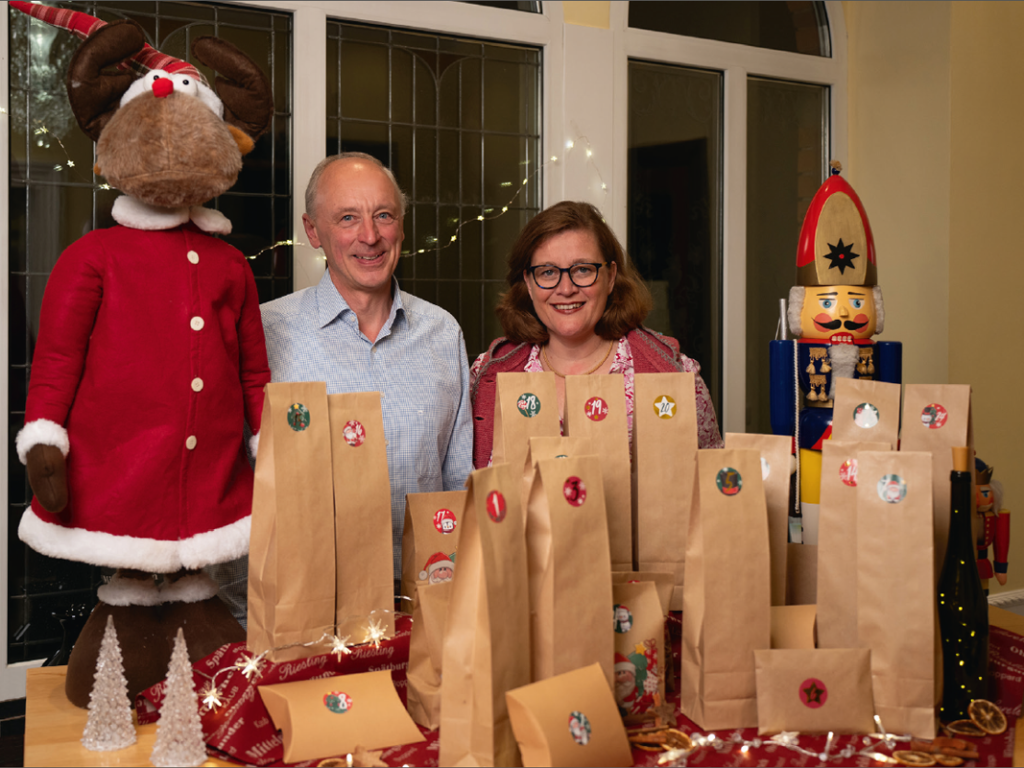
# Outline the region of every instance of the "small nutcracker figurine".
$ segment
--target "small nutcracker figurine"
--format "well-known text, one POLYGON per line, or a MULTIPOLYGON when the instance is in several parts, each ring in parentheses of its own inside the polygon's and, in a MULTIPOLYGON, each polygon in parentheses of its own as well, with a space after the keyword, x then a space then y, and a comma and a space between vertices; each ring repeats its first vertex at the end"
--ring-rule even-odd
POLYGON ((1002 483, 992 480, 994 468, 975 457, 976 501, 977 513, 981 519, 982 529, 977 542, 978 559, 977 563, 985 594, 989 593, 989 581, 994 575, 1000 585, 1005 585, 1007 581, 1007 561, 1010 532, 1009 510, 1002 509, 1003 493, 1002 483), (993 549, 994 563, 990 561, 988 552, 990 545, 993 549))

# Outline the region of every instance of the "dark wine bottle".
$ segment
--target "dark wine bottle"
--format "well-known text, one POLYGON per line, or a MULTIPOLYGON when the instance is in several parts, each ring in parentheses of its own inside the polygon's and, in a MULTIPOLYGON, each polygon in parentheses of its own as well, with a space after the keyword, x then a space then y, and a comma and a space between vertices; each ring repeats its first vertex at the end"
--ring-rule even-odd
POLYGON ((938 585, 938 609, 942 642, 944 683, 940 719, 946 722, 968 718, 968 707, 972 699, 988 699, 988 656, 989 636, 988 605, 977 568, 975 544, 972 529, 971 490, 971 476, 968 470, 968 448, 953 448, 954 469, 951 473, 951 506, 948 545, 938 585))

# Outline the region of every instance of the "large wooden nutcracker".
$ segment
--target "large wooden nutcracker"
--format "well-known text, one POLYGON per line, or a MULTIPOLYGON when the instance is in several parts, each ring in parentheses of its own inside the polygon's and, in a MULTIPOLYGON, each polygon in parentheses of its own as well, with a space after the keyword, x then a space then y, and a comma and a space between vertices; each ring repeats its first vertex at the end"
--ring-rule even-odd
POLYGON ((976 496, 976 509, 980 518, 981 528, 977 543, 978 568, 985 594, 989 593, 989 580, 994 576, 1002 587, 1007 583, 1008 555, 1010 532, 1009 510, 1002 508, 1003 490, 1001 482, 991 480, 995 469, 976 457, 975 462, 976 496), (994 563, 989 558, 989 547, 993 548, 994 563))
POLYGON ((800 471, 799 504, 790 517, 790 540, 817 544, 802 537, 801 517, 817 513, 817 491, 820 487, 821 443, 831 437, 832 413, 836 378, 845 377, 900 383, 902 374, 902 343, 877 341, 872 338, 883 330, 885 315, 881 289, 877 284, 876 254, 872 235, 865 209, 852 187, 840 176, 841 166, 833 160, 830 176, 816 192, 803 221, 797 252, 797 285, 790 290, 786 320, 793 339, 770 342, 770 415, 774 433, 793 436, 800 471))

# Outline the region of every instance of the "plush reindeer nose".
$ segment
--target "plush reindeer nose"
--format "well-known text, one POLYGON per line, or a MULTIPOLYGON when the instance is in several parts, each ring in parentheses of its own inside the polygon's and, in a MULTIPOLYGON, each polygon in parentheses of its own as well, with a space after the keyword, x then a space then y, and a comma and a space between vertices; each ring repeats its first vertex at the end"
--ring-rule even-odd
POLYGON ((168 78, 161 77, 156 80, 153 83, 152 89, 155 97, 160 98, 168 97, 173 91, 173 82, 168 78))

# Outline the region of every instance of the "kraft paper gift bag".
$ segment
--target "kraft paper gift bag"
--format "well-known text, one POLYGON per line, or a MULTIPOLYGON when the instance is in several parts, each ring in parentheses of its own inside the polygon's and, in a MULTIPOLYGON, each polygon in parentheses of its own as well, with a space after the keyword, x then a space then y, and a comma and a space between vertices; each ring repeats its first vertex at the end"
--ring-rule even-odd
POLYGON ((614 685, 615 699, 621 715, 628 720, 642 719, 643 714, 665 701, 667 661, 665 653, 665 619, 654 582, 613 584, 614 616, 614 685))
POLYGON ((264 686, 257 688, 276 728, 282 731, 285 762, 292 763, 312 760, 353 752, 359 745, 369 750, 424 741, 424 737, 405 711, 393 684, 390 671, 383 671, 345 675, 264 686))
POLYGON ((857 494, 858 458, 862 451, 887 451, 890 447, 885 443, 828 440, 822 443, 822 462, 818 553, 817 608, 818 648, 847 648, 857 646, 857 583, 854 576, 857 572, 857 494))
POLYGON ((771 649, 812 649, 816 647, 815 638, 815 632, 816 606, 811 604, 771 606, 771 649))
POLYGON ((932 455, 921 452, 861 452, 858 459, 857 494, 857 515, 858 645, 872 650, 871 666, 875 709, 888 733, 908 733, 928 740, 935 736, 937 606, 933 565, 932 455))
POLYGON ((521 762, 510 724, 504 692, 530 682, 530 634, 526 547, 520 498, 521 466, 502 464, 474 471, 467 480, 468 497, 463 518, 457 569, 452 582, 443 646, 439 764, 444 765, 516 766, 521 762))
POLYGON ((555 458, 538 461, 528 504, 527 555, 529 576, 532 643, 532 680, 536 682, 596 662, 605 672, 608 685, 612 684, 613 631, 603 606, 611 606, 612 590, 605 502, 600 459, 595 456, 579 456, 571 458, 555 458))
MULTIPOLYGON (((530 492, 536 472, 536 463, 540 460, 556 458, 564 458, 587 455, 595 455, 592 443, 590 438, 562 436, 541 436, 529 438, 528 447, 523 474, 522 499, 525 506, 528 502, 530 492)), ((528 513, 524 518, 527 528, 530 524, 528 513)))
POLYGON ((755 650, 758 710, 758 732, 762 735, 791 731, 807 734, 834 732, 840 734, 869 733, 875 731, 870 668, 871 651, 866 648, 820 650, 755 650))
POLYGON ((900 406, 901 388, 899 384, 862 379, 838 378, 836 382, 831 439, 839 441, 866 442, 885 442, 893 450, 897 449, 900 425, 900 406))
POLYGON ((667 617, 670 610, 671 595, 674 589, 674 574, 666 572, 636 571, 612 571, 612 585, 623 583, 635 583, 650 582, 654 584, 660 602, 661 602, 663 614, 667 617))
MULTIPOLYGON (((321 382, 267 384, 265 391, 261 437, 255 472, 249 555, 247 644, 250 651, 256 654, 291 643, 308 643, 334 631, 336 581, 334 523, 335 517, 332 478, 331 423, 325 384, 321 382)), ((280 663, 321 653, 320 649, 297 647, 271 653, 269 660, 280 663)))
POLYGON ((703 729, 754 727, 757 723, 753 650, 770 649, 770 573, 768 524, 759 453, 752 449, 699 450, 685 569, 681 673, 681 709, 686 716, 703 729))
POLYGON ((941 573, 948 541, 950 506, 950 474, 953 469, 951 447, 967 446, 973 449, 973 432, 971 418, 971 387, 967 385, 946 385, 908 384, 905 389, 900 449, 906 451, 926 451, 932 453, 933 469, 933 517, 935 536, 935 577, 941 573))
POLYGON ((414 602, 412 626, 409 643, 409 654, 407 676, 407 709, 413 720, 420 725, 431 730, 436 729, 440 723, 443 641, 445 624, 450 596, 451 581, 419 585, 414 602))
POLYGON ((791 456, 792 440, 791 436, 735 433, 725 433, 725 444, 727 448, 752 449, 759 451, 761 457, 762 477, 765 490, 769 524, 769 535, 771 562, 771 606, 786 605, 787 548, 790 501, 791 456))
MULTIPOLYGON (((368 640, 367 620, 380 623, 389 638, 394 635, 394 578, 390 488, 380 396, 378 392, 336 394, 328 396, 331 429, 335 519, 336 605, 336 635, 368 640)), ((311 529, 308 536, 323 535, 323 531, 311 529)))
POLYGON ((589 437, 601 463, 610 547, 611 570, 629 570, 633 568, 632 513, 629 437, 623 376, 619 374, 571 376, 565 377, 565 397, 564 420, 565 434, 574 437, 589 437))
POLYGON ((492 464, 507 463, 518 473, 524 466, 530 438, 536 436, 557 436, 561 434, 555 373, 547 372, 537 373, 515 372, 497 374, 497 395, 495 403, 492 464))
POLYGON ((695 395, 695 378, 693 373, 634 374, 634 424, 632 480, 634 492, 633 523, 635 527, 637 568, 642 571, 672 572, 674 578, 674 588, 670 605, 671 610, 681 610, 683 602, 683 576, 693 490, 694 469, 698 447, 695 395))
POLYGON ((633 764, 629 742, 600 665, 594 664, 507 692, 509 715, 526 766, 624 766, 633 764))
POLYGON ((459 522, 465 504, 467 491, 451 491, 407 494, 405 518, 402 540, 402 595, 414 599, 417 582, 434 584, 452 580, 460 531, 459 522))

